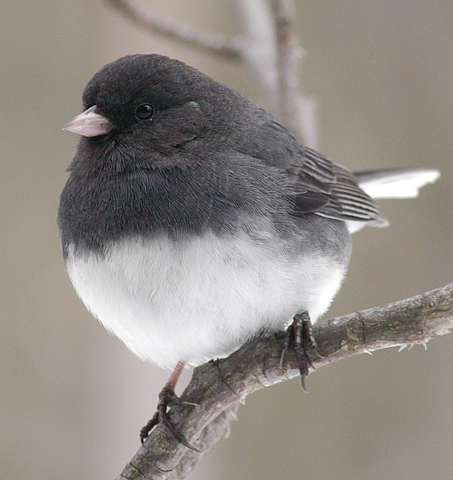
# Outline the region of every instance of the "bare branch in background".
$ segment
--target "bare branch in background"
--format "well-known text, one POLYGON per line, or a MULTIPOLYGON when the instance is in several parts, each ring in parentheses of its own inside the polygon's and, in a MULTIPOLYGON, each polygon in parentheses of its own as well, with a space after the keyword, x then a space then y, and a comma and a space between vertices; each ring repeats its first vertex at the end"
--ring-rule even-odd
POLYGON ((229 37, 201 32, 186 24, 172 22, 153 13, 150 8, 135 0, 106 0, 108 4, 117 9, 120 13, 151 33, 157 34, 199 50, 231 60, 244 62, 248 68, 251 82, 258 86, 260 103, 276 115, 289 130, 306 145, 317 149, 318 135, 317 109, 314 99, 302 95, 298 86, 298 80, 301 61, 304 55, 304 49, 299 45, 295 30, 294 21, 295 17, 293 0, 244 0, 236 0, 236 7, 242 22, 244 34, 236 37, 229 37))
POLYGON ((105 0, 112 6, 118 10, 125 16, 150 32, 179 42, 197 49, 221 56, 229 59, 238 60, 242 58, 242 52, 243 48, 242 41, 238 38, 228 38, 220 35, 210 34, 198 31, 186 24, 172 22, 154 14, 149 8, 145 8, 142 3, 136 1, 124 0, 105 0))
POLYGON ((277 54, 275 25, 270 7, 267 0, 236 0, 235 3, 242 22, 247 48, 244 48, 241 60, 245 62, 248 67, 251 81, 259 86, 260 96, 260 103, 264 106, 274 111, 278 111, 278 95, 277 54))
POLYGON ((299 106, 295 100, 299 94, 298 72, 300 59, 304 56, 305 52, 299 44, 294 31, 294 22, 295 18, 294 3, 290 0, 272 0, 271 3, 275 21, 277 46, 278 70, 278 92, 279 116, 286 119, 289 123, 289 127, 294 131, 300 127, 297 114, 299 106))
MULTIPOLYGON (((256 338, 225 359, 210 362, 195 369, 190 383, 180 399, 196 403, 198 407, 178 407, 171 410, 171 417, 177 427, 193 445, 200 449, 203 453, 194 452, 179 444, 163 426, 156 427, 147 440, 124 470, 117 480, 182 479, 196 464, 207 451, 228 432, 230 423, 240 402, 248 395, 264 387, 276 384, 299 375, 297 361, 293 352, 288 352, 283 369, 279 368, 283 335, 274 335, 267 338, 256 338)), ((427 343, 433 336, 447 334, 453 327, 453 283, 444 287, 401 301, 322 322, 314 326, 314 332, 322 358, 312 358, 313 367, 319 368, 332 362, 363 353, 396 346, 403 347, 427 343)))

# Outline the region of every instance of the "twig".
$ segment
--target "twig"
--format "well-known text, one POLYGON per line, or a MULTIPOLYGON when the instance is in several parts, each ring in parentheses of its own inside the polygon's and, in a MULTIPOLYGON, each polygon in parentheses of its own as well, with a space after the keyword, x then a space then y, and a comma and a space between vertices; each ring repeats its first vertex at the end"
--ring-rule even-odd
POLYGON ((125 16, 134 22, 152 33, 158 34, 183 44, 227 58, 238 60, 242 58, 243 54, 243 41, 238 37, 234 37, 230 38, 219 35, 203 33, 196 30, 186 24, 177 24, 164 19, 159 16, 154 14, 148 9, 138 2, 127 0, 106 0, 110 5, 118 10, 125 16))
MULTIPOLYGON (((208 451, 226 432, 239 402, 254 391, 297 376, 298 370, 295 355, 288 353, 283 370, 279 368, 282 335, 274 335, 267 338, 258 338, 248 343, 227 358, 206 364, 195 369, 190 383, 182 396, 183 400, 197 403, 199 408, 180 407, 171 409, 171 418, 189 441, 204 452, 208 451)), ((453 283, 442 288, 398 302, 323 322, 315 326, 314 332, 322 358, 312 358, 313 366, 319 368, 332 362, 358 354, 396 346, 409 346, 415 344, 426 344, 433 336, 446 334, 453 326, 453 283)), ((189 450, 175 441, 164 427, 157 426, 117 480, 166 479, 182 479, 199 460, 203 454, 189 450)))

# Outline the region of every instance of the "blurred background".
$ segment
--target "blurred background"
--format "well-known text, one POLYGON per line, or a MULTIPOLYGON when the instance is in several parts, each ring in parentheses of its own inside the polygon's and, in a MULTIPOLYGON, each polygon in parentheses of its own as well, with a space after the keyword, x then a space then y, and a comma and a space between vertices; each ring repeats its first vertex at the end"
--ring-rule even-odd
MULTIPOLYGON (((255 99, 256 91, 243 66, 194 51, 140 31, 99 0, 31 1, 0 2, 0 206, 1 303, 0 318, 0 478, 5 479, 114 479, 139 447, 138 430, 153 415, 158 393, 169 374, 136 359, 117 339, 110 337, 85 309, 70 285, 61 257, 56 218, 59 195, 67 178, 66 170, 78 138, 60 129, 80 111, 83 86, 102 65, 126 54, 156 52, 179 58, 255 99)), ((300 77, 304 92, 316 97, 319 106, 320 152, 352 169, 386 166, 421 166, 441 169, 441 181, 424 189, 418 200, 380 202, 392 225, 387 229, 366 229, 355 236, 353 257, 346 282, 327 316, 339 315, 401 299, 453 281, 452 159, 453 151, 453 4, 452 0, 399 2, 389 1, 322 0, 315 2, 297 2, 298 34, 307 54, 300 77)), ((240 409, 229 439, 221 441, 189 477, 193 480, 274 479, 453 479, 453 334, 431 340, 426 351, 421 346, 399 353, 393 349, 353 358, 318 370, 307 379, 309 394, 303 394, 298 379, 253 394, 240 409)), ((164 16, 213 33, 241 33, 233 2, 218 0, 156 0, 145 3, 164 16)))

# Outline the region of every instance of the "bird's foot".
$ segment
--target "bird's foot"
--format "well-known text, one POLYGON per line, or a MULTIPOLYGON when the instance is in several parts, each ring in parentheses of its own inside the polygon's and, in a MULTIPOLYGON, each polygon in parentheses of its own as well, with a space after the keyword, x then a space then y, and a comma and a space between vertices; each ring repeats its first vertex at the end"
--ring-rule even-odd
POLYGON ((306 391, 305 383, 305 379, 308 375, 309 371, 309 366, 314 368, 309 359, 307 353, 316 357, 322 357, 318 350, 317 344, 312 333, 312 326, 308 312, 303 312, 294 316, 293 322, 287 329, 285 339, 284 337, 283 349, 280 361, 280 367, 282 367, 285 356, 291 345, 295 352, 298 366, 300 372, 303 391, 306 391))
POLYGON ((196 452, 200 452, 200 450, 191 445, 183 434, 175 427, 168 414, 168 407, 175 406, 183 406, 188 405, 193 406, 197 406, 197 404, 189 402, 183 401, 175 394, 174 390, 166 387, 165 386, 159 394, 159 400, 156 413, 140 431, 140 438, 142 445, 155 425, 162 424, 169 430, 172 435, 179 443, 196 452))

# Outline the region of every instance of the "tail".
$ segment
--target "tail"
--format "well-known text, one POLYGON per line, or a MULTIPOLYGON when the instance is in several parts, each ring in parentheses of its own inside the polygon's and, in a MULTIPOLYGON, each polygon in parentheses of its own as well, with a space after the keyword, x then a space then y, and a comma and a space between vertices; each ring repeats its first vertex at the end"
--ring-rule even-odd
POLYGON ((382 169, 355 171, 353 173, 358 182, 359 186, 369 195, 374 199, 387 198, 413 198, 418 196, 420 188, 430 183, 434 183, 440 177, 440 172, 436 170, 421 169, 413 168, 390 168, 388 169, 382 169))
MULTIPOLYGON (((361 189, 374 199, 391 198, 412 198, 417 197, 421 188, 428 184, 433 183, 439 178, 440 172, 433 169, 409 168, 389 168, 382 169, 355 171, 353 173, 361 189)), ((348 222, 348 226, 350 233, 359 230, 365 226, 367 222, 348 222)))

